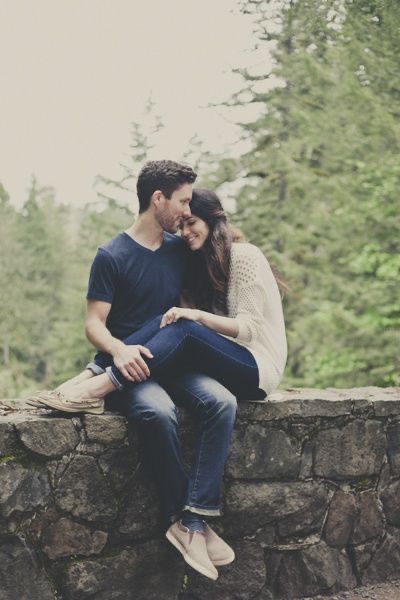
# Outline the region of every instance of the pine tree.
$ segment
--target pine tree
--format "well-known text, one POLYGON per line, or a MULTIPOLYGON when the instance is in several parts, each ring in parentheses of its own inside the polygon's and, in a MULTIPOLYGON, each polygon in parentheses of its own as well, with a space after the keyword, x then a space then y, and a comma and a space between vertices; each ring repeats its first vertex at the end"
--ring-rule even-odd
POLYGON ((274 76, 279 84, 270 91, 259 93, 255 84, 272 77, 270 72, 254 77, 248 72, 242 72, 252 100, 261 106, 260 117, 244 127, 253 143, 252 151, 242 158, 239 168, 246 171, 246 182, 238 198, 238 220, 248 235, 285 274, 292 289, 285 306, 290 352, 287 382, 311 385, 387 385, 396 383, 395 338, 399 320, 399 307, 393 284, 399 269, 398 255, 399 225, 396 209, 396 191, 398 187, 399 115, 398 54, 399 6, 392 1, 349 2, 310 0, 303 2, 290 1, 279 4, 276 15, 281 24, 271 32, 270 2, 245 2, 244 9, 254 11, 258 18, 259 44, 276 40, 274 76))

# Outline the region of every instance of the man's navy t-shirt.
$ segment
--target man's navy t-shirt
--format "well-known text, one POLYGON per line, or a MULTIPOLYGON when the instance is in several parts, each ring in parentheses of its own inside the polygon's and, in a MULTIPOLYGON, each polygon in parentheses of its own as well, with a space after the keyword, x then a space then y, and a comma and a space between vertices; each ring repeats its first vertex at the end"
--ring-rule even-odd
POLYGON ((87 299, 107 302, 112 305, 105 325, 113 336, 119 339, 123 339, 138 329, 149 319, 163 313, 178 303, 183 283, 183 277, 187 262, 188 251, 182 239, 177 236, 164 232, 162 245, 155 252, 139 244, 124 231, 99 248, 91 268, 87 295, 87 299))

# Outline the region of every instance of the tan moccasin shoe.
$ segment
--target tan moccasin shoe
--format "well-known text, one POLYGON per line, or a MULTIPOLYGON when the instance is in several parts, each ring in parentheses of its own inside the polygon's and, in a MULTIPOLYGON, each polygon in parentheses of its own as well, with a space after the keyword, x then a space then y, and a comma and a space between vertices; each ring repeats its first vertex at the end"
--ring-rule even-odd
POLYGON ((218 578, 218 573, 210 559, 207 551, 205 533, 198 531, 190 532, 188 528, 183 525, 180 520, 171 526, 166 533, 167 538, 182 555, 186 563, 199 572, 209 578, 215 580, 218 578))
POLYGON ((206 544, 208 554, 211 561, 215 566, 222 566, 231 563, 235 558, 235 554, 232 548, 204 521, 206 544))
POLYGON ((56 390, 46 390, 37 392, 32 396, 26 400, 26 402, 35 406, 39 405, 70 413, 79 413, 102 414, 104 413, 104 400, 99 398, 81 398, 77 399, 68 397, 60 391, 56 390))

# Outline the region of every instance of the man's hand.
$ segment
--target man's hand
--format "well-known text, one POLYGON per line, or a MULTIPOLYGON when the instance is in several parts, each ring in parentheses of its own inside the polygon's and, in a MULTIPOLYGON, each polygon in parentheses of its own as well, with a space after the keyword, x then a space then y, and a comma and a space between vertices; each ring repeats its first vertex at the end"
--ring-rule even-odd
POLYGON ((199 321, 200 319, 201 311, 197 309, 173 307, 164 314, 160 324, 160 328, 175 322, 182 318, 194 321, 199 321))
POLYGON ((134 382, 145 381, 150 375, 150 371, 147 365, 141 356, 142 354, 148 358, 153 358, 153 356, 147 348, 141 345, 126 345, 120 341, 116 346, 112 353, 115 366, 127 380, 134 382))

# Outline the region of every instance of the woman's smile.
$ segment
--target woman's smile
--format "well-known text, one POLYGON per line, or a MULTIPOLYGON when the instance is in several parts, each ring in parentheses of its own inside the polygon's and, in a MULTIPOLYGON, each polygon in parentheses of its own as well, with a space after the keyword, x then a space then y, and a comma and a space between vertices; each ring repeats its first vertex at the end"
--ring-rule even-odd
POLYGON ((209 233, 209 228, 206 222, 196 216, 192 215, 182 220, 181 229, 181 235, 184 240, 192 250, 197 250, 201 248, 205 242, 208 237, 209 233))

